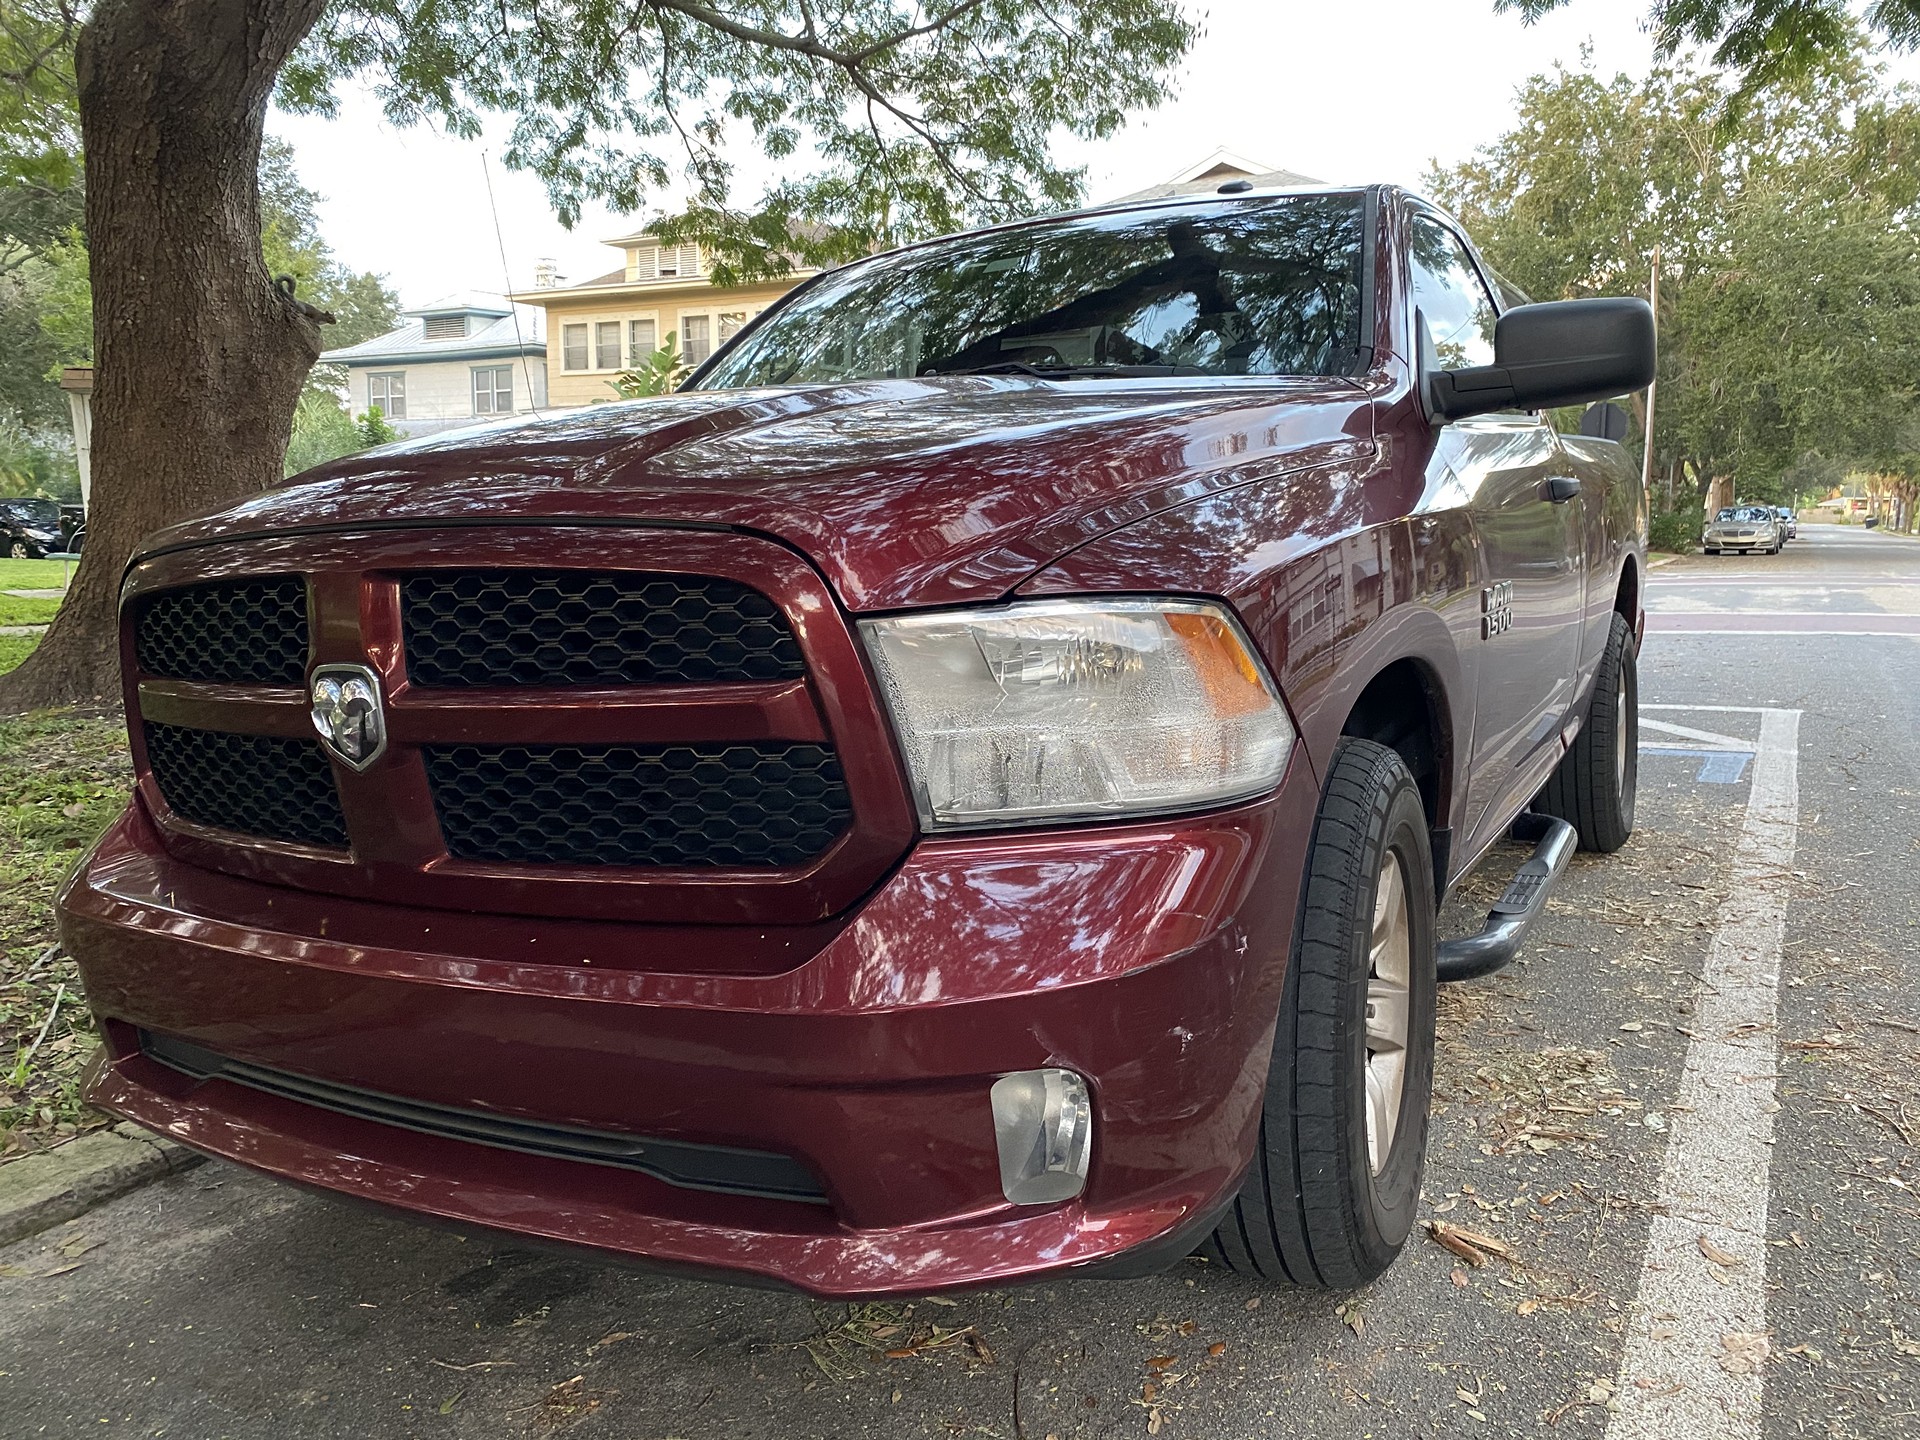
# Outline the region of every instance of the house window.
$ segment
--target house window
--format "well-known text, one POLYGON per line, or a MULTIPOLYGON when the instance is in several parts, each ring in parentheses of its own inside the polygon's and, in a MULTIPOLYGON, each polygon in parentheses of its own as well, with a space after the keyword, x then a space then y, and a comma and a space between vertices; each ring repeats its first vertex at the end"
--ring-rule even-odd
POLYGON ((584 324, 567 324, 562 328, 562 369, 569 371, 579 371, 588 369, 588 327, 584 324))
POLYGON ((724 345, 745 326, 748 318, 746 312, 721 312, 717 318, 719 343, 724 345))
POLYGON ((481 367, 473 369, 473 410, 476 415, 510 413, 513 409, 512 366, 498 367, 481 367))
POLYGON ((387 419, 405 419, 405 372, 389 372, 385 373, 370 373, 367 378, 369 409, 378 409, 387 419))
POLYGON ((681 322, 681 334, 683 357, 688 365, 702 364, 712 353, 710 316, 702 315, 684 315, 681 322))
POLYGON ((616 321, 598 322, 595 327, 595 368, 601 370, 617 370, 621 368, 621 324, 616 321))
POLYGON ((424 319, 424 339, 430 341, 463 338, 468 334, 468 317, 464 315, 451 315, 449 316, 429 316, 424 319))
POLYGON ((644 364, 648 356, 658 347, 656 321, 650 318, 628 321, 628 343, 629 365, 635 367, 644 364))

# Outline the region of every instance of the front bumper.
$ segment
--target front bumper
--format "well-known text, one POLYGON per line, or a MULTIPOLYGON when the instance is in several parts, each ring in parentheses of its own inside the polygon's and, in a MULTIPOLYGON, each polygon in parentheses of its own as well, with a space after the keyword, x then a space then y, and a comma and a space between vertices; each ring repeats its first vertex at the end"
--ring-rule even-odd
POLYGON ((673 973, 657 926, 620 927, 628 953, 609 957, 605 924, 591 927, 598 963, 572 958, 583 921, 507 922, 483 955, 457 936, 468 916, 303 893, 188 866, 168 856, 138 802, 107 833, 61 895, 61 930, 110 1041, 89 1093, 94 1103, 195 1147, 288 1180, 450 1221, 840 1297, 928 1291, 1112 1264, 1185 1238, 1229 1199, 1252 1152, 1317 785, 1299 756, 1277 796, 1215 815, 1048 834, 925 841, 823 941, 811 932, 795 965, 774 974, 673 973), (408 1128, 219 1078, 196 1079, 142 1051, 141 1030, 274 1071, 462 1111, 792 1157, 818 1177, 826 1204, 691 1188, 642 1173, 408 1128), (1070 1203, 1016 1208, 1002 1198, 987 1089, 1000 1073, 1057 1064, 1087 1076, 1095 1095, 1094 1157, 1086 1191, 1070 1203))

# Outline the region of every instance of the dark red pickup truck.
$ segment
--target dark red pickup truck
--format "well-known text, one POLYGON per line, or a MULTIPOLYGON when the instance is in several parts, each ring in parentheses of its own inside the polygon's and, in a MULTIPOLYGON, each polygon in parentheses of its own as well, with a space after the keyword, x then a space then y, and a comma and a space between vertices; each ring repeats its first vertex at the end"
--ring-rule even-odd
POLYGON ((1427 1124, 1435 983, 1503 964, 1573 846, 1616 849, 1633 823, 1636 655, 1647 521, 1636 473, 1613 441, 1557 435, 1538 410, 1632 391, 1652 375, 1652 317, 1637 300, 1518 304, 1443 214, 1395 188, 1195 196, 1013 224, 876 256, 807 282, 706 364, 681 393, 371 452, 151 540, 126 575, 123 651, 137 794, 62 893, 62 929, 108 1040, 90 1097, 187 1144, 296 1182, 467 1224, 839 1296, 918 1292, 1057 1272, 1139 1274, 1202 1246, 1220 1263, 1298 1285, 1350 1286, 1390 1264, 1413 1225, 1427 1124), (1436 897, 1513 832, 1537 844, 1480 935, 1436 942, 1436 897))

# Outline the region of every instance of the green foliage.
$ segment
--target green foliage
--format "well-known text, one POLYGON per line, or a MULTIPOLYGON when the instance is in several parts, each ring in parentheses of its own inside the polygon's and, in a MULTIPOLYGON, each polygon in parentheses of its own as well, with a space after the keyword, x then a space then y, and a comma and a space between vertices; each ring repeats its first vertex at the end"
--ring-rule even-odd
MULTIPOLYGON (((51 898, 84 849, 125 805, 132 785, 124 725, 116 718, 59 711, 0 720, 0 1162, 110 1121, 82 1103, 77 1081, 94 1050, 93 1029, 72 961, 58 952, 51 898), (29 1066, 23 1057, 44 1027, 46 1035, 29 1066)), ((0 638, 0 672, 17 664, 38 637, 0 638)))
POLYGON ((1658 468, 1684 458, 1699 475, 1734 475, 1742 494, 1769 499, 1782 474, 1810 452, 1859 459, 1889 459, 1920 372, 1920 212, 1911 157, 1920 152, 1920 104, 1850 54, 1795 82, 1762 89, 1730 120, 1716 78, 1681 67, 1656 71, 1642 82, 1561 68, 1522 87, 1514 128, 1467 163, 1429 177, 1439 198, 1460 214, 1498 269, 1537 299, 1647 292, 1653 255, 1659 251, 1661 351, 1654 445, 1658 468))
POLYGON ((1684 503, 1672 510, 1655 512, 1650 518, 1650 545, 1653 550, 1677 553, 1691 553, 1697 548, 1703 527, 1703 510, 1698 503, 1684 503))
POLYGON ((376 273, 351 273, 337 263, 318 229, 317 208, 320 197, 299 182, 291 145, 270 136, 263 145, 259 175, 263 258, 270 274, 293 276, 298 297, 334 315, 336 323, 324 332, 328 348, 343 348, 391 331, 398 324, 398 297, 376 273))
POLYGON ((387 422, 377 406, 358 419, 351 418, 336 392, 320 384, 310 384, 297 405, 289 446, 283 464, 283 475, 290 477, 337 458, 405 438, 403 433, 387 422))
POLYGON ((315 466, 364 448, 357 429, 336 394, 321 386, 310 385, 301 397, 296 410, 288 448, 283 464, 283 475, 290 477, 315 466))
POLYGON ((815 264, 848 258, 899 240, 1068 204, 1080 196, 1081 174, 1057 166, 1049 150, 1058 133, 1094 139, 1114 134, 1129 111, 1161 100, 1164 76, 1198 33, 1177 0, 953 0, 931 7, 900 0, 846 0, 832 7, 787 0, 719 9, 691 0, 551 7, 536 0, 502 0, 497 6, 414 6, 399 0, 335 0, 282 78, 279 100, 288 107, 331 111, 338 82, 370 76, 395 123, 431 122, 460 137, 478 137, 487 114, 511 117, 506 162, 540 176, 560 217, 570 225, 590 198, 632 214, 682 180, 689 201, 660 225, 663 238, 706 243, 721 284, 786 272, 796 257, 815 264), (724 150, 747 142, 778 162, 817 154, 817 166, 795 165, 763 194, 742 205, 724 150))
MULTIPOLYGON (((1860 37, 1849 0, 1652 0, 1647 19, 1660 54, 1667 59, 1692 46, 1711 50, 1714 66, 1739 74, 1741 102, 1769 85, 1805 78, 1836 57, 1852 53, 1860 37)), ((1864 18, 1878 44, 1905 52, 1920 47, 1920 0, 1873 0, 1864 7, 1864 18)), ((1569 0, 1495 0, 1495 10, 1518 12, 1528 23, 1567 4, 1569 0)))
POLYGON ((368 448, 393 443, 405 438, 405 433, 388 423, 379 407, 372 407, 354 422, 355 431, 360 443, 360 448, 368 448))
POLYGON ((72 44, 75 8, 58 0, 8 0, 0 13, 0 269, 6 269, 79 221, 81 209, 79 128, 73 102, 72 44))
POLYGON ((357 419, 351 418, 337 394, 324 385, 313 384, 303 393, 297 407, 289 446, 283 464, 283 474, 289 478, 313 467, 362 450, 404 439, 404 433, 389 423, 377 406, 357 419))
POLYGON ((662 395, 672 392, 691 370, 679 353, 675 336, 669 332, 663 345, 646 355, 639 366, 619 373, 608 383, 624 400, 662 395))
POLYGON ((0 414, 0 498, 40 497, 77 502, 79 497, 78 472, 69 433, 53 425, 30 427, 0 414))

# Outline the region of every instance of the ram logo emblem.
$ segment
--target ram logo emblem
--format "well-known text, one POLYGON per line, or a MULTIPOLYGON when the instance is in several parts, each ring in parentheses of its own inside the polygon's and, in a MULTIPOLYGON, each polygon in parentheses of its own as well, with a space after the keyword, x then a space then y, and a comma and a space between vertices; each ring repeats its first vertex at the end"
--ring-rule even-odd
POLYGON ((386 730, 379 681, 369 666, 336 664, 317 667, 311 679, 311 713, 313 725, 324 745, 338 759, 355 771, 363 771, 385 752, 386 730))
POLYGON ((1482 592, 1482 640, 1490 640, 1508 631, 1512 624, 1512 609, 1513 585, 1511 581, 1503 581, 1484 588, 1482 592))

